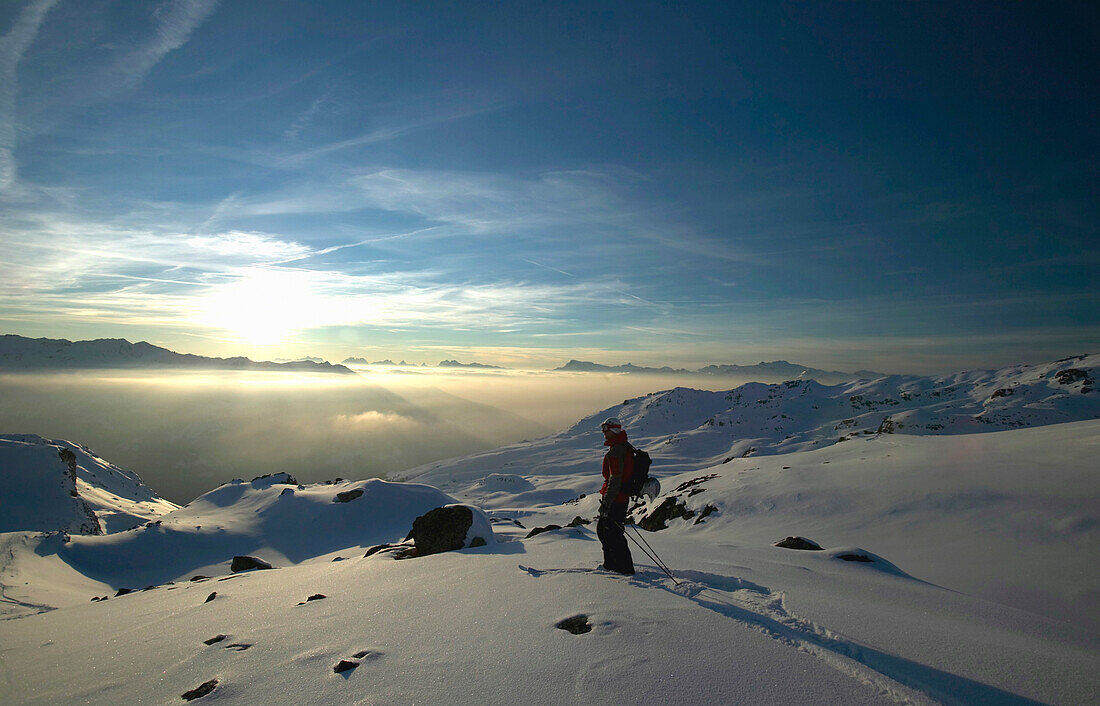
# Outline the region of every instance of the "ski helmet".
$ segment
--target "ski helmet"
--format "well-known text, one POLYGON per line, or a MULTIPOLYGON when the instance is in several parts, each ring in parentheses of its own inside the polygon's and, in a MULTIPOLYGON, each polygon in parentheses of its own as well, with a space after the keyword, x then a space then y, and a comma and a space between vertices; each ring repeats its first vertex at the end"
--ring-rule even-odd
POLYGON ((600 429, 604 432, 611 431, 617 434, 623 430, 622 424, 618 418, 610 417, 601 424, 600 429))

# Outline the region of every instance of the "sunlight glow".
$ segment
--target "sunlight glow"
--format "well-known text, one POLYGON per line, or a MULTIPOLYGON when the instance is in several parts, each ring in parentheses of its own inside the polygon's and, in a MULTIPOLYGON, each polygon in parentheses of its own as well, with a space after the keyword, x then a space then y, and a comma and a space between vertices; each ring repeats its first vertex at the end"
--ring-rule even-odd
POLYGON ((254 270, 229 284, 213 288, 197 302, 195 317, 197 323, 229 332, 235 341, 256 345, 276 345, 286 341, 299 331, 321 324, 328 318, 328 298, 316 292, 310 273, 291 270, 254 270))

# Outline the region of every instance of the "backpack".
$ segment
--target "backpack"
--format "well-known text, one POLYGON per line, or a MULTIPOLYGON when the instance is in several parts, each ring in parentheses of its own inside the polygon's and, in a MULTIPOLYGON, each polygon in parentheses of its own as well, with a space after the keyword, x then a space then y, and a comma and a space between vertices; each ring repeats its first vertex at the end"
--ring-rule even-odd
MULTIPOLYGON (((625 484, 623 490, 630 498, 638 497, 646 493, 646 485, 651 480, 649 476, 649 469, 651 465, 651 458, 647 452, 630 445, 630 451, 633 457, 633 470, 632 474, 625 484)), ((654 495, 660 492, 658 489, 654 495)), ((657 479, 652 479, 655 483, 657 479)), ((652 486, 653 482, 648 484, 652 486)))

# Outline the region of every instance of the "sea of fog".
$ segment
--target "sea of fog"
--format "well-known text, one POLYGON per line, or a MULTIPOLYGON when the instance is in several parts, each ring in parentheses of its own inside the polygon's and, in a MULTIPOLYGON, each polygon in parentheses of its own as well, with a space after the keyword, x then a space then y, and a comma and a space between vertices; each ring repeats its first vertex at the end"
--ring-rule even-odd
MULTIPOLYGON (((362 369, 357 376, 322 375, 306 376, 295 373, 80 371, 0 374, 0 433, 30 433, 84 444, 105 459, 137 474, 162 496, 180 505, 228 480, 286 471, 302 482, 385 477, 422 464, 552 434, 593 413, 639 395, 678 386, 725 390, 745 382, 730 378, 503 371, 457 372, 362 369)), ((602 436, 593 429, 593 473, 597 473, 602 436)))

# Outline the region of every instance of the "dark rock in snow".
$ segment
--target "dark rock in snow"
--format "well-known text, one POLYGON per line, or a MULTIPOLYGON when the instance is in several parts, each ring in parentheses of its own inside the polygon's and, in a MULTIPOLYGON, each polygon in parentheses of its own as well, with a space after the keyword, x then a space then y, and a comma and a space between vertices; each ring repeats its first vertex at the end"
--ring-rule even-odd
POLYGON ((642 529, 649 531, 657 531, 666 529, 668 520, 679 518, 688 519, 695 516, 695 512, 688 509, 684 503, 678 501, 677 497, 667 497, 657 508, 644 517, 638 524, 642 529))
POLYGON ((413 527, 407 538, 414 540, 417 556, 424 556, 436 553, 457 550, 463 548, 466 536, 473 523, 473 512, 469 507, 454 505, 434 509, 414 520, 413 527))
POLYGON ((340 673, 354 669, 359 666, 359 663, 351 660, 340 660, 333 668, 334 673, 340 673))
POLYGON ((847 553, 837 555, 836 558, 846 561, 869 563, 873 563, 874 559, 864 554, 847 553))
POLYGON ((191 701, 205 696, 214 691, 218 683, 218 679, 212 679, 191 690, 185 692, 181 695, 184 700, 191 701))
POLYGON ((190 581, 194 582, 198 582, 208 580, 212 577, 201 575, 196 575, 191 577, 190 581))
POLYGON ((567 524, 567 527, 577 527, 583 525, 587 525, 591 524, 591 520, 586 520, 579 516, 575 516, 574 519, 567 524))
POLYGON ((121 588, 117 590, 115 595, 116 597, 124 595, 131 593, 134 589, 126 588, 121 588))
POLYGON ((1071 384, 1075 382, 1082 381, 1088 382, 1089 378, 1088 372, 1084 370, 1075 368, 1071 368, 1057 372, 1054 377, 1059 384, 1066 385, 1071 384))
POLYGON ((313 594, 307 598, 305 602, 300 602, 296 605, 303 605, 308 602, 325 599, 327 597, 323 594, 313 594))
POLYGON ((487 544, 486 540, 482 537, 479 536, 472 539, 469 546, 473 548, 484 546, 488 545, 487 544))
POLYGON ((416 555, 416 547, 410 542, 395 544, 381 544, 370 547, 364 555, 364 559, 382 552, 392 553, 394 559, 401 559, 410 558, 416 555))
POLYGON ((251 556, 234 556, 230 568, 233 573, 259 569, 273 569, 272 565, 265 561, 257 557, 251 556))
POLYGON ((223 634, 219 634, 202 642, 203 644, 212 645, 222 641, 226 639, 227 635, 223 634))
POLYGON ((235 643, 224 646, 226 650, 227 649, 237 651, 244 651, 250 648, 253 645, 250 643, 235 643))
POLYGON ((355 489, 338 493, 334 499, 334 502, 347 503, 365 494, 362 488, 355 489))
POLYGON ((542 533, 562 529, 560 525, 553 524, 542 527, 536 527, 529 531, 525 538, 531 538, 542 533))
POLYGON ((217 592, 211 592, 213 593, 209 594, 204 603, 207 603, 212 601, 216 598, 217 594, 217 592))
POLYGON ((581 614, 562 620, 555 626, 560 629, 565 630, 575 635, 587 633, 591 631, 592 627, 588 620, 588 615, 581 614))
POLYGON ((504 518, 494 517, 490 518, 490 522, 494 524, 500 523, 509 522, 520 528, 526 528, 519 520, 512 518, 504 518))
POLYGON ((790 536, 775 544, 776 547, 798 550, 815 551, 821 551, 822 547, 815 542, 800 536, 792 537, 790 536))
MULTIPOLYGON (((699 515, 693 524, 697 525, 704 522, 705 518, 717 511, 717 507, 711 504, 707 504, 700 512, 699 515)), ((692 493, 689 493, 689 497, 692 493)))

